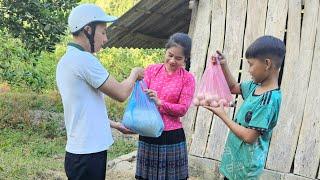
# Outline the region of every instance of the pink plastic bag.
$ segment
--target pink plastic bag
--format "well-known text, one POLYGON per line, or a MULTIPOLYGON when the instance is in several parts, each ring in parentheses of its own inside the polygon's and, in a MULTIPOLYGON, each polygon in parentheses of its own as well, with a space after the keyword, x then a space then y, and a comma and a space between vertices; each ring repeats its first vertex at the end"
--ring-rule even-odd
POLYGON ((220 65, 219 61, 215 64, 212 63, 210 59, 209 61, 208 59, 206 68, 203 74, 196 94, 193 100, 193 104, 197 106, 207 106, 218 107, 221 102, 224 106, 231 106, 233 99, 231 93, 220 65))

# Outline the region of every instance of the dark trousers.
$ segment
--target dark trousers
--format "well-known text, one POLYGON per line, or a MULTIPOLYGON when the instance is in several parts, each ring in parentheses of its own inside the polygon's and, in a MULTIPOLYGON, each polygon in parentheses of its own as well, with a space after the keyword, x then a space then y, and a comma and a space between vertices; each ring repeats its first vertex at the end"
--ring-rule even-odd
POLYGON ((106 172, 107 151, 103 151, 101 152, 89 154, 75 154, 67 152, 66 152, 64 165, 66 174, 69 180, 105 180, 106 172))

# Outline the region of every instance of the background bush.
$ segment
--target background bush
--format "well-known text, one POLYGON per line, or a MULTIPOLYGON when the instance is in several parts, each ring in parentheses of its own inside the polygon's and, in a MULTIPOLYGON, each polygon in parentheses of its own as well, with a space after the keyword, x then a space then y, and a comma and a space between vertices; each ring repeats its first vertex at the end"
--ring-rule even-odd
MULTIPOLYGON (((41 0, 16 1, 0 0, 0 9, 3 13, 3 3, 11 4, 18 3, 19 6, 11 7, 17 9, 23 9, 23 13, 19 14, 18 16, 8 17, 0 19, 0 179, 53 179, 55 172, 60 172, 64 176, 63 165, 63 161, 65 150, 66 137, 65 130, 61 128, 63 107, 60 96, 57 90, 55 80, 55 71, 58 61, 65 52, 67 43, 71 41, 71 35, 60 36, 66 32, 66 21, 62 20, 57 24, 51 22, 48 14, 55 16, 54 12, 65 13, 59 18, 64 19, 70 9, 58 9, 58 11, 48 11, 49 9, 37 12, 31 12, 37 15, 42 14, 41 22, 47 18, 46 24, 55 25, 46 28, 53 28, 57 36, 51 33, 43 39, 32 39, 32 32, 36 35, 43 30, 44 27, 40 22, 35 29, 37 31, 28 31, 28 39, 24 29, 28 29, 30 24, 37 24, 37 18, 34 17, 32 23, 28 23, 31 18, 24 20, 24 16, 28 16, 28 11, 37 11, 37 8, 31 8, 34 2, 39 3, 39 8, 48 3, 66 3, 64 7, 68 6, 77 1, 73 0, 62 1, 62 0, 41 0), (18 28, 13 31, 9 31, 3 23, 10 19, 16 19, 18 24, 10 24, 13 26, 22 24, 22 28, 18 28), (34 112, 43 112, 51 114, 58 114, 61 116, 41 116, 39 122, 35 124, 34 112), (52 36, 53 38, 45 47, 38 44, 47 42, 52 36), (30 2, 25 9, 20 5, 27 2, 30 2)), ((127 77, 133 67, 138 66, 145 67, 150 64, 161 62, 163 58, 164 49, 157 49, 108 48, 96 54, 107 70, 119 81, 127 77)), ((108 14, 120 16, 140 0, 82 0, 81 3, 91 2, 97 4, 105 9, 108 14)), ((112 159, 120 155, 133 151, 136 147, 136 142, 122 139, 117 139, 108 153, 108 160, 112 159)), ((121 120, 124 111, 125 103, 120 103, 107 97, 106 102, 109 118, 117 121, 121 120)), ((49 4, 50 7, 54 7, 58 4, 49 4)))

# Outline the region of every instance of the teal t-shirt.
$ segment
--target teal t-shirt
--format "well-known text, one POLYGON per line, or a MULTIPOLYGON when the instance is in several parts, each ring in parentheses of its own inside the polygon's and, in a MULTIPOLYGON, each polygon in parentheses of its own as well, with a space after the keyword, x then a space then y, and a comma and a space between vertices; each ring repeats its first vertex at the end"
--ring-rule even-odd
POLYGON ((280 89, 271 90, 259 95, 255 95, 256 88, 260 86, 252 81, 249 81, 241 83, 241 90, 244 101, 238 112, 234 121, 240 125, 249 128, 258 130, 261 134, 254 144, 249 144, 243 141, 230 131, 226 144, 220 167, 220 172, 230 180, 241 180, 258 179, 259 175, 261 174, 264 167, 267 154, 272 133, 272 129, 275 127, 278 118, 281 101, 281 93, 280 89))

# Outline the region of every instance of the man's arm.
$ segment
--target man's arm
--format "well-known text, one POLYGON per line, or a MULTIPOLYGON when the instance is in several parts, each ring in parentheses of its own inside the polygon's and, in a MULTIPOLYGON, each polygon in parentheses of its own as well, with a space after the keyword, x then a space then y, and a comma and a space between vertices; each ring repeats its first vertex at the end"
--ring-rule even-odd
POLYGON ((143 77, 143 69, 141 68, 134 68, 131 72, 130 76, 128 78, 121 82, 119 82, 114 78, 110 75, 108 79, 99 87, 100 92, 101 91, 113 99, 117 100, 118 101, 123 102, 129 97, 131 93, 136 80, 144 78, 143 77))
POLYGON ((135 133, 123 126, 120 122, 116 122, 111 120, 109 120, 111 128, 117 129, 119 131, 124 134, 135 134, 135 133))

